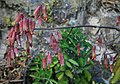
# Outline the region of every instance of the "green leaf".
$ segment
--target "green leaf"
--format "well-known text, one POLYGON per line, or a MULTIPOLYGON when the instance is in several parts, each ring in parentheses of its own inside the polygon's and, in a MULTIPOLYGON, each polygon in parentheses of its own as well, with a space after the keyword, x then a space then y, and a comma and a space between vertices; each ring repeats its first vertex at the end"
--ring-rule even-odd
POLYGON ((91 60, 90 58, 90 62, 93 66, 94 64, 93 60, 91 60))
POLYGON ((89 84, 83 76, 81 79, 81 83, 79 84, 89 84))
POLYGON ((113 78, 111 79, 111 83, 114 84, 119 80, 120 80, 120 65, 119 68, 117 70, 114 74, 113 78))
POLYGON ((36 75, 30 74, 32 75, 28 75, 36 79, 37 79, 41 78, 36 76, 36 75))
POLYGON ((50 69, 44 72, 46 74, 46 78, 51 78, 52 74, 52 69, 50 69))
POLYGON ((65 73, 68 77, 73 78, 73 75, 71 71, 70 70, 66 70, 65 73))
POLYGON ((38 84, 39 82, 40 81, 36 81, 32 84, 38 84))
POLYGON ((20 59, 21 61, 25 61, 26 59, 26 57, 21 57, 20 59))
POLYGON ((54 61, 53 62, 54 65, 58 63, 58 60, 56 60, 54 61))
POLYGON ((83 59, 82 57, 79 59, 80 65, 82 68, 84 65, 83 59))
POLYGON ((75 60, 71 59, 67 60, 72 63, 74 65, 79 66, 79 65, 75 60))
POLYGON ((68 37, 68 38, 74 46, 75 47, 76 46, 75 43, 72 38, 68 37))
POLYGON ((70 68, 72 68, 72 65, 67 61, 66 60, 66 65, 70 68))
POLYGON ((45 84, 49 84, 49 81, 46 81, 45 84))
POLYGON ((31 65, 30 70, 32 71, 36 70, 35 71, 39 69, 37 66, 32 66, 31 65))
POLYGON ((54 83, 54 84, 58 84, 54 79, 50 79, 50 81, 54 83))
POLYGON ((68 78, 65 76, 63 76, 61 80, 58 80, 58 84, 70 84, 68 82, 68 78))
POLYGON ((50 66, 51 68, 55 66, 54 64, 50 64, 50 66))
POLYGON ((90 81, 92 77, 91 76, 90 72, 86 70, 84 71, 85 77, 86 77, 88 81, 90 81))
POLYGON ((60 80, 64 75, 64 73, 63 72, 59 72, 56 76, 57 76, 58 80, 60 80))
POLYGON ((84 70, 89 70, 92 65, 88 64, 90 65, 86 65, 84 66, 84 70))
POLYGON ((50 84, 54 84, 50 81, 49 80, 50 84))
POLYGON ((118 69, 120 65, 120 58, 117 58, 115 65, 113 69, 114 74, 118 69))
POLYGON ((61 66, 59 70, 64 71, 65 71, 65 66, 61 66))

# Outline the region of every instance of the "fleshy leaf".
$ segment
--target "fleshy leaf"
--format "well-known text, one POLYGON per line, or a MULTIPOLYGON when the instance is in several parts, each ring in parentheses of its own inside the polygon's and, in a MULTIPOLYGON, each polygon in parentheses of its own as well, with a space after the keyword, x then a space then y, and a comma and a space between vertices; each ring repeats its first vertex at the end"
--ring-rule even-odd
POLYGON ((79 65, 75 60, 71 59, 67 60, 74 65, 79 66, 79 65))
POLYGON ((70 70, 66 70, 65 73, 68 77, 73 78, 73 75, 71 71, 70 70))

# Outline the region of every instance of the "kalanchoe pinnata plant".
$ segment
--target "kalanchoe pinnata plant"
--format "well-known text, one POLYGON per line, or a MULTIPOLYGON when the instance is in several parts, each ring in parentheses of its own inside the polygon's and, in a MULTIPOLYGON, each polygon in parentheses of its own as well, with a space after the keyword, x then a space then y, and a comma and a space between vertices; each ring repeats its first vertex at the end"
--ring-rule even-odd
POLYGON ((32 37, 35 26, 35 22, 30 19, 29 19, 22 14, 24 13, 19 13, 16 18, 15 21, 15 26, 11 28, 9 32, 8 33, 7 39, 9 43, 7 48, 9 49, 7 50, 6 51, 5 58, 7 57, 8 60, 7 60, 9 67, 11 64, 11 60, 16 59, 14 58, 19 56, 19 52, 18 54, 19 50, 18 47, 24 47, 22 46, 21 46, 22 40, 21 42, 21 38, 23 38, 25 42, 23 43, 26 43, 26 53, 29 54, 30 54, 30 47, 32 47, 32 37))
MULTIPOLYGON (((60 38, 56 38, 52 32, 50 38, 50 43, 51 47, 55 52, 54 47, 55 49, 54 44, 55 43, 57 42, 55 41, 59 41, 56 52, 55 54, 52 54, 52 60, 48 50, 47 56, 43 56, 45 55, 43 54, 47 52, 41 52, 33 61, 30 65, 30 71, 29 69, 30 74, 29 76, 33 78, 33 83, 49 83, 62 84, 60 83, 69 84, 76 84, 83 83, 87 84, 91 83, 91 79, 92 77, 89 71, 90 67, 94 64, 91 58, 92 49, 92 45, 90 43, 86 42, 86 36, 83 34, 82 34, 80 30, 76 29, 75 28, 69 36, 68 35, 69 30, 63 31, 62 30, 62 34, 60 30, 60 33, 62 37, 62 39, 61 40, 57 40, 60 38), (79 49, 80 55, 79 57, 78 51, 79 49), (67 38, 65 37, 68 36, 67 38), (78 45, 79 44, 81 45, 78 45)), ((56 32, 55 34, 57 34, 56 32)), ((94 52, 95 54, 95 51, 94 52)))

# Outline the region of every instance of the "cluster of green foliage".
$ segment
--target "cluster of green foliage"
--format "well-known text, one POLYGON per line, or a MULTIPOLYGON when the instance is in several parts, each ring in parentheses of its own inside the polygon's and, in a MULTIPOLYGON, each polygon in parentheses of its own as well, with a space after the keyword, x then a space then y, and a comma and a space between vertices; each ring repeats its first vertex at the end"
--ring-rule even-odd
POLYGON ((82 34, 82 30, 75 28, 77 29, 72 29, 74 30, 70 33, 68 32, 72 31, 70 29, 65 31, 61 31, 63 38, 64 39, 60 41, 60 47, 64 56, 65 64, 64 66, 61 66, 58 60, 58 58, 56 54, 52 59, 52 62, 50 66, 50 69, 43 69, 42 66, 42 61, 41 61, 44 56, 43 53, 40 53, 33 61, 30 66, 29 75, 30 76, 33 78, 33 84, 90 84, 92 81, 92 77, 89 71, 90 67, 94 65, 93 61, 90 59, 88 63, 88 58, 90 57, 92 49, 92 45, 86 41, 87 37, 83 32, 82 34), (80 52, 80 56, 78 56, 77 49, 77 44, 80 43, 81 48, 83 48, 80 52))

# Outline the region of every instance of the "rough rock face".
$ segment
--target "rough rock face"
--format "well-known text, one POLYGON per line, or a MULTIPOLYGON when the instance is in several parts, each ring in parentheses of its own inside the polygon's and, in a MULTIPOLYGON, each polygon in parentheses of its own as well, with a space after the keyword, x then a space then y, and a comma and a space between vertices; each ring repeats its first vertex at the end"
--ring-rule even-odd
POLYGON ((24 0, 0 0, 0 28, 2 24, 4 26, 9 25, 9 23, 7 22, 10 22, 5 20, 7 19, 8 20, 13 20, 15 17, 18 11, 24 10, 23 9, 22 5, 23 7, 24 5, 24 0))

